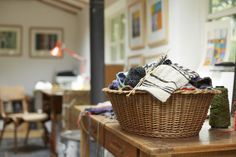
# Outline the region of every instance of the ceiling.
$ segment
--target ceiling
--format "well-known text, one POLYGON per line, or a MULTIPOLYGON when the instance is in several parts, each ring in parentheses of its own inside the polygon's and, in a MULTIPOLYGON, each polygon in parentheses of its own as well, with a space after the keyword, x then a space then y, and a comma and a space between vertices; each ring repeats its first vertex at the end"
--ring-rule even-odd
POLYGON ((43 3, 57 8, 68 12, 73 14, 77 14, 79 10, 80 11, 81 10, 89 4, 89 0, 37 0, 43 3))
MULTIPOLYGON (((88 4, 89 6, 89 1, 91 0, 37 0, 47 5, 49 5, 68 12, 73 14, 77 14, 80 10, 84 9, 88 4)), ((115 2, 119 0, 105 0, 105 7, 107 7, 111 5, 115 2)))
POLYGON ((107 7, 120 0, 105 0, 105 7, 107 7))

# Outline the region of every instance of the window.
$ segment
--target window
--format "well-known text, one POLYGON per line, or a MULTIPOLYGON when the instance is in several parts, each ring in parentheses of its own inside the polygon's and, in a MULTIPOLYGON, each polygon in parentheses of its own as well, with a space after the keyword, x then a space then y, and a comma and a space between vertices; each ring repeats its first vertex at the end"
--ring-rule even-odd
POLYGON ((124 62, 125 52, 125 17, 124 13, 122 13, 115 16, 110 19, 110 39, 109 52, 110 50, 110 59, 108 59, 112 62, 124 62))
POLYGON ((224 10, 229 9, 236 6, 236 0, 210 0, 210 13, 214 13, 219 12, 224 10))
POLYGON ((232 32, 232 36, 231 45, 230 54, 229 61, 234 62, 235 62, 235 60, 236 56, 235 58, 236 52, 236 16, 231 16, 230 19, 231 17, 234 26, 232 32))

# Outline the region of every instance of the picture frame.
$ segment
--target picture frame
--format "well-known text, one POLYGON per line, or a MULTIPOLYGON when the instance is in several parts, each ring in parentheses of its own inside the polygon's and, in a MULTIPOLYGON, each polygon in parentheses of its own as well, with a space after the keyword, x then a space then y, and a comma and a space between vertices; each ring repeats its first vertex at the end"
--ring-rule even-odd
POLYGON ((144 64, 148 64, 154 62, 155 61, 156 62, 159 60, 157 59, 164 55, 164 53, 160 53, 158 54, 157 54, 146 56, 145 55, 143 61, 144 59, 144 64))
POLYGON ((146 14, 147 30, 147 34, 146 38, 147 42, 150 47, 154 47, 163 45, 168 44, 168 36, 169 32, 168 28, 169 26, 168 22, 169 18, 168 14, 169 14, 168 4, 168 0, 147 0, 146 3, 146 14))
POLYGON ((144 62, 144 59, 142 55, 131 55, 133 56, 128 56, 127 61, 126 71, 127 70, 128 70, 133 67, 140 66, 142 66, 144 62))
POLYGON ((31 26, 29 35, 30 45, 30 57, 35 58, 61 58, 63 57, 63 53, 61 56, 53 56, 50 54, 50 50, 52 50, 55 46, 57 42, 63 42, 63 30, 62 28, 50 27, 32 27, 31 26))
POLYGON ((22 27, 18 25, 0 25, 0 56, 21 56, 22 54, 22 27))
POLYGON ((203 56, 201 66, 205 68, 211 69, 215 67, 213 66, 218 63, 224 62, 228 62, 230 61, 235 62, 235 57, 233 53, 230 53, 231 45, 232 32, 233 28, 230 20, 218 20, 220 21, 215 21, 207 22, 206 25, 205 33, 204 46, 204 52, 205 52, 203 56))
POLYGON ((145 5, 144 0, 137 0, 129 4, 128 9, 128 29, 129 35, 128 33, 129 39, 129 45, 130 49, 134 49, 132 50, 144 48, 145 44, 145 20, 144 22, 145 16, 145 5))

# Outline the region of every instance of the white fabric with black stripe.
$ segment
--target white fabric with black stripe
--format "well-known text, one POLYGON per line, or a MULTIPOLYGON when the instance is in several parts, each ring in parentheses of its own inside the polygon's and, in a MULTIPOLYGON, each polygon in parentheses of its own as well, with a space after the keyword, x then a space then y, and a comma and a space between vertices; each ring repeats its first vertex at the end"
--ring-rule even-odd
POLYGON ((162 65, 157 66, 153 72, 147 76, 146 76, 144 81, 143 82, 140 86, 135 89, 139 90, 143 90, 148 92, 158 99, 163 102, 166 102, 167 100, 174 91, 187 84, 191 78, 194 78, 199 76, 197 73, 188 69, 183 67, 176 64, 166 65, 162 64, 162 65))

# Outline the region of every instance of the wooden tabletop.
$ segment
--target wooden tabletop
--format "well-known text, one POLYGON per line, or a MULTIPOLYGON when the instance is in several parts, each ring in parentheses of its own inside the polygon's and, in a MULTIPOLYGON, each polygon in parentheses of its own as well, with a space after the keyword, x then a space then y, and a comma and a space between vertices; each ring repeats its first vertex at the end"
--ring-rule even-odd
POLYGON ((62 90, 58 91, 60 90, 57 91, 53 90, 36 90, 39 91, 47 95, 52 96, 63 96, 63 91, 62 90))
POLYGON ((38 91, 50 96, 63 96, 64 92, 69 91, 74 91, 83 92, 87 92, 90 90, 83 90, 85 89, 80 90, 66 89, 50 89, 46 90, 47 89, 43 90, 34 90, 37 92, 38 91))
POLYGON ((203 151, 208 152, 216 150, 220 151, 221 150, 236 150, 236 132, 231 129, 226 129, 222 130, 218 129, 210 129, 209 124, 208 126, 208 121, 206 121, 203 126, 203 127, 198 136, 187 138, 169 139, 151 138, 132 134, 121 130, 119 123, 107 123, 105 126, 108 130, 116 134, 127 142, 132 144, 144 152, 148 154, 153 155, 164 153, 182 153, 201 152, 203 151))
MULTIPOLYGON (((177 154, 186 153, 201 152, 224 151, 229 151, 231 150, 236 151, 236 132, 231 127, 228 129, 212 129, 209 125, 207 119, 205 122, 198 136, 186 138, 171 139, 167 139, 153 138, 136 135, 123 131, 120 127, 119 123, 115 120, 111 120, 102 116, 91 115, 90 118, 104 125, 104 129, 115 134, 125 141, 131 144, 140 150, 150 155, 165 154, 177 154)), ((87 107, 77 107, 76 109, 80 111, 87 107)))

